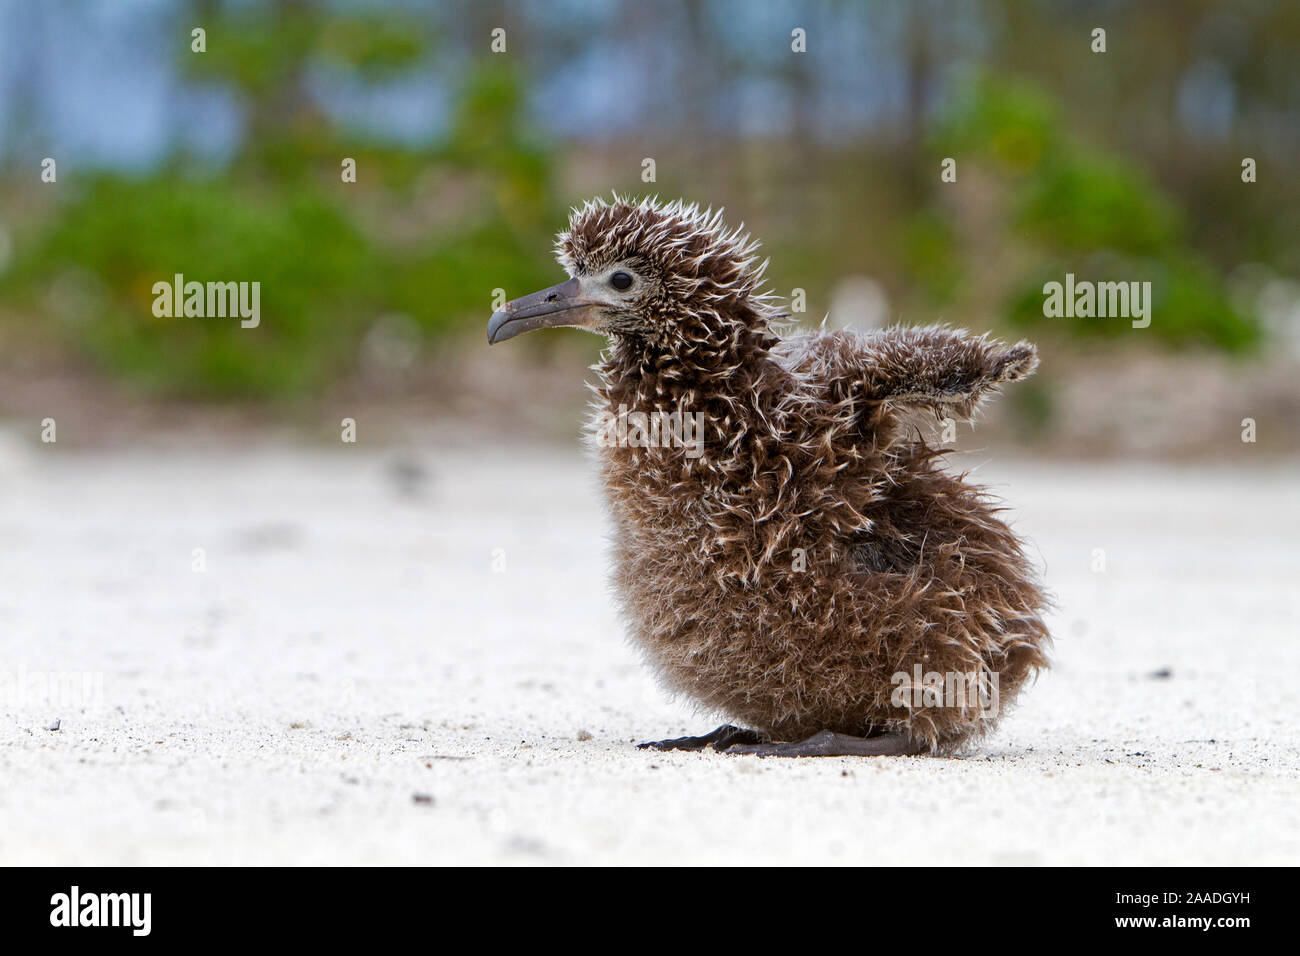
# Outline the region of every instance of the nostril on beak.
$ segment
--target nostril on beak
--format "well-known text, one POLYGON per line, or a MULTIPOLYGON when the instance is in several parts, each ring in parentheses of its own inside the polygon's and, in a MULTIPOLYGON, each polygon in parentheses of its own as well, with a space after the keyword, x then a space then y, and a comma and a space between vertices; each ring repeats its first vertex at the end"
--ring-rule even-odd
POLYGON ((550 302, 555 301, 559 299, 559 294, 553 292, 546 296, 545 301, 550 302))

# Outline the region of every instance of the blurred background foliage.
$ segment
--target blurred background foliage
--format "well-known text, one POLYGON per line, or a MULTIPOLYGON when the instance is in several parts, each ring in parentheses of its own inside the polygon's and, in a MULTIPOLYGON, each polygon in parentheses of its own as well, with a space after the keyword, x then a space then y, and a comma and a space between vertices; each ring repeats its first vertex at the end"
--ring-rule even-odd
MULTIPOLYGON (((1113 152, 1072 141, 1056 105, 1030 84, 982 78, 971 81, 936 134, 933 145, 938 156, 960 156, 984 167, 1003 188, 1009 236, 1017 236, 1029 261, 1022 273, 1010 276, 1012 287, 1005 316, 1011 324, 1034 330, 1054 325, 1080 337, 1127 335, 1132 326, 1095 317, 1045 317, 1043 285, 1071 273, 1081 280, 1149 280, 1152 284, 1152 335, 1171 345, 1202 343, 1233 352, 1257 346, 1262 332, 1254 314, 1239 312, 1230 304, 1222 274, 1190 242, 1179 206, 1143 168, 1113 152)), ((945 241, 926 253, 931 259, 956 258, 953 244, 945 241)), ((942 264, 943 274, 961 268, 956 261, 942 264)))
MULTIPOLYGON (((684 197, 726 207, 764 239, 776 291, 808 290, 807 321, 862 325, 942 321, 1110 348, 1208 349, 1249 357, 1285 335, 1300 313, 1297 148, 1300 142, 1300 8, 1288 3, 949 2, 877 3, 682 0, 655 5, 590 3, 131 2, 0 2, 1 46, 10 64, 0 75, 0 339, 9 353, 49 356, 157 395, 204 399, 311 398, 357 378, 400 379, 428 353, 478 349, 495 288, 515 296, 556 281, 550 246, 572 203, 613 190, 684 197), (1134 332, 1126 320, 1043 317, 1043 285, 1072 271, 1078 279, 1152 281, 1152 327, 1134 332), (235 319, 154 318, 151 285, 180 272, 188 280, 261 282, 261 326, 247 331, 235 319), (58 184, 39 181, 43 157, 58 160, 58 184), (1258 161, 1259 183, 1240 181, 1244 156, 1258 161), (806 29, 808 53, 791 53, 790 30, 806 29), (1091 52, 1093 27, 1107 29, 1107 52, 1091 52), (943 158, 956 158, 957 182, 940 181, 943 158), (356 159, 357 182, 341 181, 343 157, 356 159), (490 51, 493 28, 506 29, 507 51, 490 51), (206 52, 191 52, 193 27, 206 30, 206 52), (644 158, 655 159, 657 182, 641 181, 644 158)), ((542 336, 520 348, 539 359, 550 347, 542 336)))

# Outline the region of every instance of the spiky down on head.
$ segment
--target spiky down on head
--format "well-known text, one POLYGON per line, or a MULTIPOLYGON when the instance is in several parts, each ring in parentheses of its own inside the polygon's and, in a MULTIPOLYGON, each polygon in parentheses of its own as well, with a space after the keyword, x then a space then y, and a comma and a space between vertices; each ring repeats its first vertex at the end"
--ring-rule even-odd
POLYGON ((635 358, 649 351, 682 359, 717 362, 719 356, 768 346, 771 322, 781 316, 761 287, 766 263, 757 259, 758 244, 740 228, 731 231, 722 223, 722 213, 677 201, 661 204, 654 199, 631 201, 614 196, 612 203, 596 198, 573 211, 568 230, 557 237, 557 257, 571 277, 568 281, 510 301, 494 313, 487 327, 489 344, 542 328, 574 327, 608 335, 621 347, 620 354, 635 358))
POLYGON ((658 335, 668 333, 685 319, 713 314, 754 327, 763 327, 778 314, 769 304, 769 295, 762 290, 765 262, 757 259, 758 242, 745 234, 743 226, 730 231, 722 221, 722 212, 677 200, 663 204, 652 198, 635 201, 615 197, 611 203, 596 198, 573 210, 568 229, 557 237, 556 258, 570 275, 594 286, 607 286, 625 306, 612 316, 608 332, 658 335))

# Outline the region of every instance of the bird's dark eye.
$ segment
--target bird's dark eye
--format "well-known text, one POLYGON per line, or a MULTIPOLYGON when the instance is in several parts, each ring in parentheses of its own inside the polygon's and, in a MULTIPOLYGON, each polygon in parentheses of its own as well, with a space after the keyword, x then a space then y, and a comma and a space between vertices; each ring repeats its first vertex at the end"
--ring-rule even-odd
POLYGON ((634 281, 632 276, 626 272, 619 271, 614 273, 610 277, 609 282, 616 290, 625 291, 631 287, 634 281))

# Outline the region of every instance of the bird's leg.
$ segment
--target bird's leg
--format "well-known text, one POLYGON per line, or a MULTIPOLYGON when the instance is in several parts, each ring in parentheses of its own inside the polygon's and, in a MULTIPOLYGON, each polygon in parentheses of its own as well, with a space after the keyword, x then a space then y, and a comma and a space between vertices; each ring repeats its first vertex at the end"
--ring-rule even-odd
POLYGON ((723 725, 703 736, 685 737, 642 743, 638 745, 638 749, 652 749, 661 751, 678 750, 702 750, 711 745, 716 750, 720 751, 736 745, 760 745, 768 739, 757 732, 736 727, 732 725, 723 725))
POLYGON ((738 743, 727 748, 726 754, 749 754, 761 757, 871 756, 908 756, 919 755, 928 749, 925 744, 912 740, 902 733, 892 733, 866 738, 837 733, 828 730, 824 730, 802 741, 759 744, 738 743))

